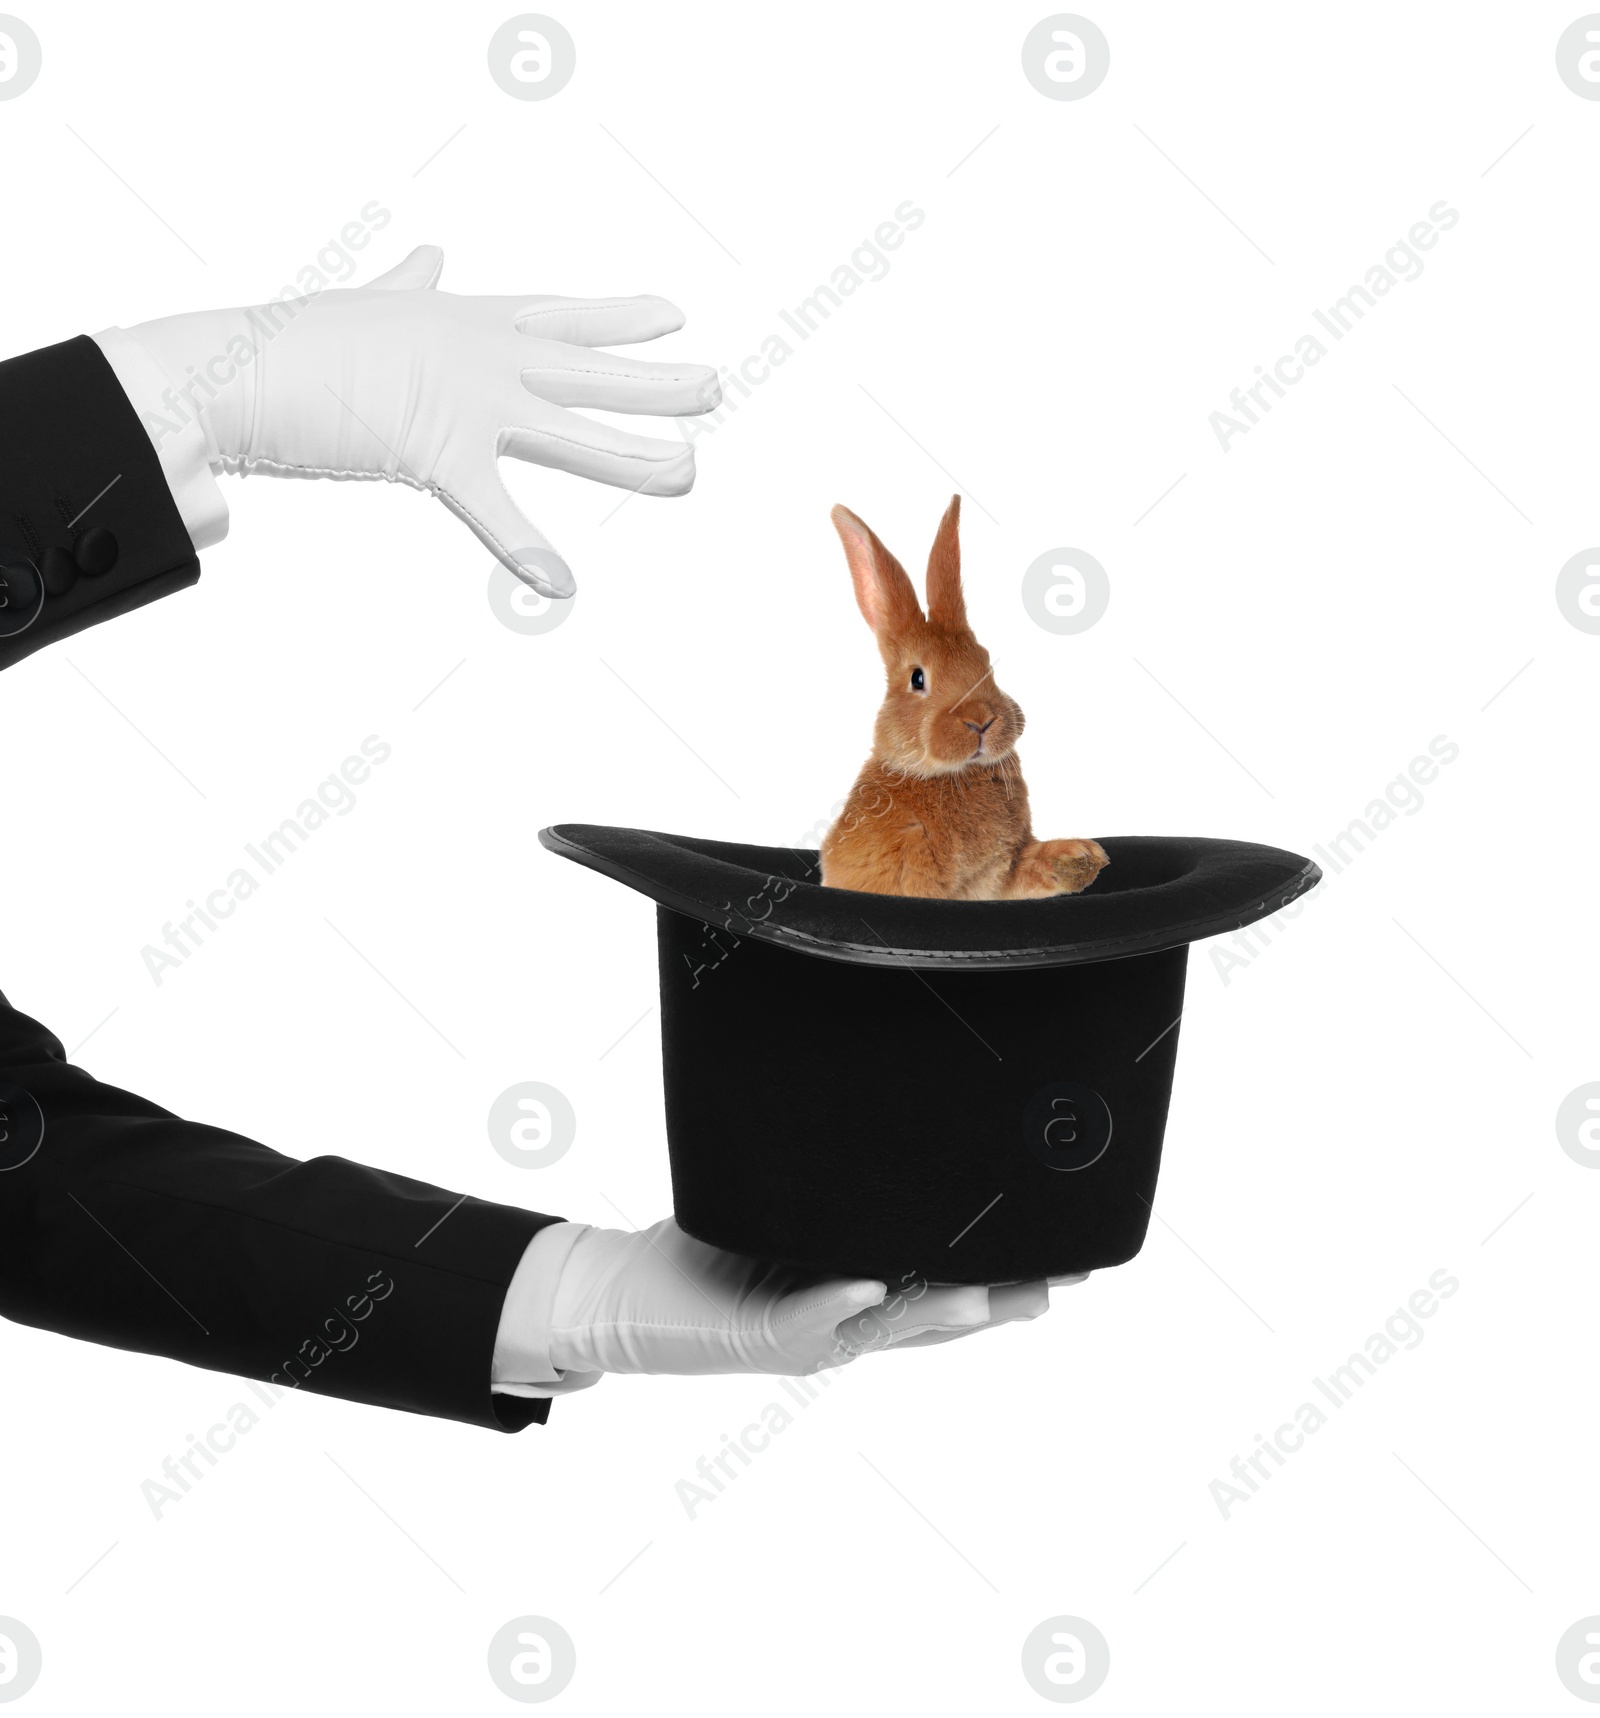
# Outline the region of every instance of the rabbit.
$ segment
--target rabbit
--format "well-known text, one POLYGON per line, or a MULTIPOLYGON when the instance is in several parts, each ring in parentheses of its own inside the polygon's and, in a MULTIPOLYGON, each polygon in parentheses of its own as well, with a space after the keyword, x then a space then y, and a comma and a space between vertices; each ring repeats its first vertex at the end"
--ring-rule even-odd
POLYGON ((927 566, 925 617, 907 574, 872 531, 850 510, 836 505, 830 516, 842 540, 859 607, 878 644, 887 674, 887 693, 875 723, 873 750, 819 849, 824 886, 882 894, 966 900, 1018 899, 1077 893, 1090 886, 1109 859, 1094 839, 1034 839, 1028 797, 1015 747, 1025 725, 1022 710, 995 682, 988 654, 969 628, 961 583, 958 494, 944 513, 927 566))

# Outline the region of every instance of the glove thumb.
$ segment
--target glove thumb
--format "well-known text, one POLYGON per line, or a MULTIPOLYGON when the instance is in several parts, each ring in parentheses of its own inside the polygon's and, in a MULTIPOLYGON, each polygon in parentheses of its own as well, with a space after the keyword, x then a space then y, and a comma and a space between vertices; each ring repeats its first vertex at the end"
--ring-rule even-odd
POLYGON ((575 581, 568 565, 543 534, 524 515, 502 481, 493 457, 485 457, 445 473, 436 491, 440 499, 517 579, 548 599, 567 599, 575 595, 575 581))
POLYGON ((423 245, 417 247, 399 264, 370 283, 368 289, 385 290, 428 290, 436 287, 443 269, 444 255, 441 247, 434 245, 423 245))

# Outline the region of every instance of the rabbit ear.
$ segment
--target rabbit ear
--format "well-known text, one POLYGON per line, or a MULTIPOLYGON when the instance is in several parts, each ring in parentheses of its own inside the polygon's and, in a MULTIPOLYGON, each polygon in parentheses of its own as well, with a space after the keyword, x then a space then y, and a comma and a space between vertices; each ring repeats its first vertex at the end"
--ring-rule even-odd
POLYGON ((913 587, 905 571, 866 524, 842 505, 835 505, 830 515, 843 543, 859 609, 879 640, 890 638, 921 623, 924 618, 913 587))
POLYGON ((964 630, 968 626, 961 580, 959 536, 960 496, 956 495, 952 499, 939 527, 929 558, 926 582, 929 621, 934 625, 948 630, 964 630))

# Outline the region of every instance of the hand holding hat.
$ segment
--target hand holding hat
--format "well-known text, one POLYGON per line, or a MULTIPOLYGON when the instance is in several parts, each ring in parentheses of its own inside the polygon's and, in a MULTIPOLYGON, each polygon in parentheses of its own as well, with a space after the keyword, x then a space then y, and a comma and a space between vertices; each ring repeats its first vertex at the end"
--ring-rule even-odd
POLYGON ((880 1280, 819 1277, 815 1272, 759 1261, 707 1245, 686 1234, 669 1218, 636 1233, 565 1223, 541 1232, 534 1245, 559 1262, 548 1307, 548 1360, 566 1378, 605 1372, 688 1375, 752 1373, 798 1376, 847 1363, 872 1350, 929 1345, 1047 1312, 1050 1296, 1045 1282, 994 1287, 909 1284, 893 1289, 880 1280))

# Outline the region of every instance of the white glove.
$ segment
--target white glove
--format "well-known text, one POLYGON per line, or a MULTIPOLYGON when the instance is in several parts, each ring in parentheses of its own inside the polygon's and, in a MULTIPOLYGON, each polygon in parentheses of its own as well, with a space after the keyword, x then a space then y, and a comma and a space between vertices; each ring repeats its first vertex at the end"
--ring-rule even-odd
POLYGON ((669 1218, 640 1233, 585 1227, 574 1237, 555 1289, 547 1350, 553 1366, 571 1374, 608 1372, 688 1375, 756 1373, 796 1376, 844 1363, 876 1348, 927 1345, 1047 1312, 1049 1288, 1042 1282, 993 1288, 910 1283, 891 1293, 882 1280, 827 1278, 729 1253, 690 1238, 669 1218))
POLYGON ((700 364, 643 362, 593 349, 648 340, 682 327, 683 313, 658 296, 589 300, 553 296, 465 297, 435 291, 444 258, 438 246, 422 246, 371 285, 239 309, 200 312, 151 321, 125 332, 161 367, 182 401, 198 408, 214 468, 232 473, 400 481, 437 495, 515 575, 549 597, 570 597, 575 588, 569 568, 514 503, 495 466, 503 454, 637 492, 678 496, 694 484, 694 452, 688 444, 628 433, 568 408, 679 416, 709 411, 721 401, 716 372, 700 364))

